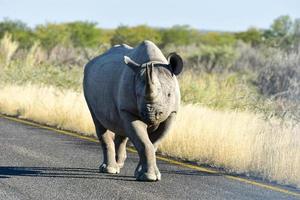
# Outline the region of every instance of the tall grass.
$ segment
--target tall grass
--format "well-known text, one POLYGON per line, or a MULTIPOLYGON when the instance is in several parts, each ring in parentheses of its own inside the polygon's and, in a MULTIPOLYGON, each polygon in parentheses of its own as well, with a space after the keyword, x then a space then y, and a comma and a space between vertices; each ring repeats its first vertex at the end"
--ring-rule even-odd
POLYGON ((217 109, 229 109, 238 110, 255 109, 259 107, 260 103, 262 107, 264 103, 254 87, 250 82, 250 75, 241 74, 237 73, 225 73, 221 75, 217 74, 194 73, 193 71, 185 71, 184 75, 179 78, 181 92, 182 96, 182 101, 189 103, 198 104, 212 108, 217 109))
POLYGON ((32 120, 44 124, 83 133, 89 135, 94 135, 94 129, 88 109, 81 93, 69 90, 68 92, 55 87, 47 86, 46 87, 29 84, 25 86, 9 85, 0 87, 0 112, 10 115, 32 120))
POLYGON ((0 42, 0 63, 4 64, 4 66, 8 65, 10 62, 13 55, 16 51, 18 48, 18 42, 14 41, 12 41, 12 36, 9 34, 7 33, 6 32, 0 42))
MULTIPOLYGON (((189 105, 183 105, 177 117, 174 128, 160 146, 159 150, 163 153, 175 157, 207 164, 223 168, 231 172, 258 176, 266 179, 300 187, 300 127, 287 124, 281 124, 274 119, 268 121, 264 121, 261 115, 247 112, 225 111, 218 111, 191 104, 189 105)), ((45 124, 86 134, 95 136, 94 127, 84 99, 82 93, 69 90, 63 90, 53 87, 44 87, 33 85, 20 86, 12 85, 8 85, 0 88, 0 111, 7 114, 29 119, 45 124)))

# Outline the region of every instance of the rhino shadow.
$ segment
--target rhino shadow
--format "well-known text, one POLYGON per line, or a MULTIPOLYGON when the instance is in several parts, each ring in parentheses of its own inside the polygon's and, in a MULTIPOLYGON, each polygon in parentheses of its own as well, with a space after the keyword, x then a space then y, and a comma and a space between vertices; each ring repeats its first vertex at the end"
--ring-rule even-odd
POLYGON ((103 179, 123 181, 135 181, 135 178, 132 176, 128 176, 120 175, 122 176, 99 173, 99 169, 85 168, 79 168, 57 167, 36 167, 4 166, 0 166, 0 179, 4 178, 23 177, 43 177, 66 178, 99 179, 103 179))

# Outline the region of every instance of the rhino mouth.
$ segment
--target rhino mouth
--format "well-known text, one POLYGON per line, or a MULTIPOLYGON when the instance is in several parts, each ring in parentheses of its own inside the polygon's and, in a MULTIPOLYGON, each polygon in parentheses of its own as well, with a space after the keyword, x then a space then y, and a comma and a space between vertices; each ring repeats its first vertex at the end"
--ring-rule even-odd
POLYGON ((162 119, 161 116, 162 116, 162 112, 142 112, 141 115, 142 120, 147 124, 150 125, 155 125, 160 123, 162 119))

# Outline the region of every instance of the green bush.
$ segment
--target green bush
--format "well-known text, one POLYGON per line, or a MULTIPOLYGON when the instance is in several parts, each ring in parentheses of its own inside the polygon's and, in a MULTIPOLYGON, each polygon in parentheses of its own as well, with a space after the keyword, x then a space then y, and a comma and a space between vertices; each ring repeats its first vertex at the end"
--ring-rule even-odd
POLYGON ((111 39, 111 45, 122 44, 124 43, 132 46, 135 46, 141 42, 145 40, 150 40, 157 44, 161 44, 161 36, 157 30, 149 27, 145 25, 141 25, 139 26, 131 27, 123 26, 119 26, 115 31, 111 39))
POLYGON ((255 47, 256 46, 260 45, 263 41, 263 35, 262 31, 259 30, 255 28, 251 28, 246 31, 237 33, 235 35, 236 38, 250 44, 255 47))
POLYGON ((13 20, 5 19, 4 21, 0 22, 0 38, 4 38, 3 37, 7 31, 11 36, 12 34, 12 39, 18 42, 19 43, 19 47, 24 48, 28 48, 32 45, 33 45, 35 38, 33 31, 24 23, 21 21, 17 20, 13 20))
POLYGON ((236 40, 234 34, 228 33, 210 32, 206 33, 202 33, 199 37, 199 43, 206 45, 215 46, 222 46, 226 45, 233 46, 236 42, 236 40))
POLYGON ((35 30, 35 33, 41 44, 45 49, 50 50, 56 46, 59 45, 67 46, 71 45, 71 38, 70 40, 71 34, 68 28, 65 24, 59 24, 49 23, 45 25, 38 25, 35 30))
POLYGON ((189 60, 197 66, 201 68, 200 70, 203 70, 208 73, 212 73, 213 71, 222 72, 227 70, 231 67, 232 67, 234 62, 236 59, 237 55, 233 47, 229 46, 215 46, 201 45, 199 49, 195 54, 190 57, 189 56, 189 60))
POLYGON ((165 29, 163 29, 160 31, 162 36, 162 46, 166 46, 170 44, 172 44, 176 46, 185 46, 196 42, 199 34, 197 30, 193 29, 188 26, 187 25, 183 26, 176 25, 171 28, 165 29))
POLYGON ((93 48, 99 46, 101 42, 102 30, 96 27, 96 23, 86 22, 77 21, 77 22, 68 23, 66 24, 68 31, 70 34, 70 39, 74 47, 86 47, 93 48))

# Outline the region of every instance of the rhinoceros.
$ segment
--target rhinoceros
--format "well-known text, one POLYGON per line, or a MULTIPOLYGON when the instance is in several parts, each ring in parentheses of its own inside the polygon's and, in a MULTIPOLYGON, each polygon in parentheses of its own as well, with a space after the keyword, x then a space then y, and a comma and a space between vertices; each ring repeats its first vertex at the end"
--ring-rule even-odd
POLYGON ((99 166, 100 172, 113 174, 119 173, 124 164, 126 157, 126 145, 128 138, 132 142, 138 153, 139 157, 139 161, 134 174, 137 180, 144 181, 156 181, 161 179, 161 175, 157 167, 155 154, 159 142, 167 134, 179 108, 180 102, 180 94, 178 82, 176 76, 181 73, 183 66, 183 62, 180 56, 175 53, 171 53, 166 59, 158 47, 152 41, 144 41, 134 48, 127 45, 116 45, 103 54, 93 59, 86 64, 84 71, 83 89, 85 98, 93 120, 98 138, 99 138, 103 151, 103 163, 99 166))

